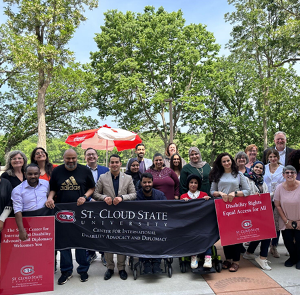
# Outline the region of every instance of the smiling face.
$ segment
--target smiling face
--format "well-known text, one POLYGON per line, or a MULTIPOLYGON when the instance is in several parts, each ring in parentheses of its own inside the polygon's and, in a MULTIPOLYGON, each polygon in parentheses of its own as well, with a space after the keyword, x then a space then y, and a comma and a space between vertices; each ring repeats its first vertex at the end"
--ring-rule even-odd
POLYGON ((284 134, 280 133, 276 135, 274 139, 275 145, 277 150, 279 151, 283 151, 285 149, 286 145, 286 138, 284 134))
POLYGON ((37 162, 46 161, 47 157, 45 152, 43 152, 45 151, 41 149, 37 149, 34 156, 34 160, 37 162))
POLYGON ((200 158, 200 154, 195 151, 193 151, 191 152, 189 157, 190 157, 191 162, 195 163, 199 162, 200 158))
POLYGON ((283 177, 285 178, 287 183, 290 183, 295 181, 296 180, 296 176, 297 176, 295 171, 291 170, 286 170, 284 174, 283 172, 283 177))
POLYGON ((72 171, 76 169, 77 165, 77 155, 75 151, 70 149, 65 152, 64 157, 65 168, 70 171, 72 171))
POLYGON ((145 154, 145 147, 141 145, 139 146, 138 146, 135 152, 140 159, 143 159, 145 154))
POLYGON ((117 157, 111 157, 109 163, 109 167, 111 171, 111 172, 117 174, 119 172, 122 165, 122 164, 119 158, 117 157))
POLYGON ((169 147, 169 151, 170 157, 177 152, 176 145, 175 144, 171 144, 169 147))
POLYGON ((163 167, 163 158, 160 156, 156 156, 155 158, 154 156, 154 160, 153 162, 156 170, 161 170, 163 167))
POLYGON ((139 162, 137 161, 135 161, 131 163, 130 170, 131 172, 136 173, 139 171, 139 162))
POLYGON ((38 167, 28 167, 26 171, 25 176, 27 181, 30 186, 35 187, 38 185, 40 175, 40 171, 38 167))
POLYGON ((242 156, 241 157, 236 159, 237 166, 241 167, 242 165, 242 167, 246 165, 247 160, 246 157, 242 156))
POLYGON ((180 159, 178 155, 175 155, 173 158, 173 165, 176 167, 178 167, 180 163, 180 159))
POLYGON ((14 169, 18 168, 22 168, 24 164, 24 160, 22 156, 20 155, 22 154, 17 154, 13 157, 12 157, 10 161, 11 161, 11 165, 14 169))
POLYGON ((264 168, 262 164, 258 163, 253 167, 254 174, 255 173, 257 175, 262 175, 264 168))
POLYGON ((221 164, 223 167, 225 171, 227 171, 231 170, 232 162, 229 156, 225 155, 227 156, 223 156, 221 159, 221 164))
POLYGON ((150 193, 153 187, 153 181, 152 179, 147 177, 143 177, 141 181, 141 184, 142 188, 145 193, 150 193))
POLYGON ((95 150, 93 149, 88 149, 86 152, 85 156, 85 160, 88 166, 90 167, 94 167, 96 164, 97 166, 98 156, 95 150))
POLYGON ((252 160, 256 159, 257 153, 258 152, 256 148, 254 146, 253 148, 247 151, 247 154, 250 160, 251 158, 252 160))
POLYGON ((277 156, 273 153, 271 153, 268 158, 268 161, 272 164, 278 164, 279 162, 279 160, 277 156))
POLYGON ((189 183, 189 190, 191 193, 195 193, 197 191, 198 187, 198 181, 195 179, 191 179, 189 183))

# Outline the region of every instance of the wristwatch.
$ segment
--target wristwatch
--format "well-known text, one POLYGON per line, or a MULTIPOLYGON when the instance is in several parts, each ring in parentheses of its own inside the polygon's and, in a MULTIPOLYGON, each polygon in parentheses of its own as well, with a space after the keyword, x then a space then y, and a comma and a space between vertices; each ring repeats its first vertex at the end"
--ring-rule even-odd
POLYGON ((82 196, 86 199, 89 198, 85 195, 82 196))

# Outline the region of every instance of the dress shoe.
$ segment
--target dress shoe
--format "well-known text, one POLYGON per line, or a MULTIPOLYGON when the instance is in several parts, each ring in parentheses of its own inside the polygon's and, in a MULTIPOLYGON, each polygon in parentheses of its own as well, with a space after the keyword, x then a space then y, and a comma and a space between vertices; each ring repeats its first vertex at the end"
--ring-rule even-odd
POLYGON ((114 271, 110 269, 106 269, 108 270, 106 271, 104 276, 104 280, 109 280, 112 276, 114 273, 114 271))
POLYGON ((119 273, 119 275, 122 280, 126 280, 128 275, 127 276, 127 272, 124 270, 120 270, 119 273))
POLYGON ((291 267, 297 263, 292 259, 290 257, 289 259, 285 261, 284 265, 286 266, 284 267, 291 267))

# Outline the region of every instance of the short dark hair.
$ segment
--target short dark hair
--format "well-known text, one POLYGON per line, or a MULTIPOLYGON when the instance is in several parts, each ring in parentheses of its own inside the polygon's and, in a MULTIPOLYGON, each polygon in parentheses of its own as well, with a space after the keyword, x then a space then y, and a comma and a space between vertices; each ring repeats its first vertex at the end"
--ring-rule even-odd
POLYGON ((87 151, 91 149, 94 150, 97 155, 98 155, 97 151, 93 148, 92 147, 88 147, 84 152, 84 157, 86 155, 87 151))
POLYGON ((144 146, 144 147, 146 146, 142 143, 137 144, 135 147, 135 149, 136 151, 139 146, 144 146))
POLYGON ((111 156, 110 154, 109 161, 110 163, 111 158, 114 157, 119 158, 119 159, 121 163, 121 157, 117 154, 112 154, 111 156))
POLYGON ((33 167, 38 168, 39 172, 40 170, 40 169, 38 165, 34 163, 30 163, 32 164, 27 165, 25 168, 24 172, 26 173, 28 168, 33 167))
POLYGON ((143 178, 151 178, 149 179, 153 180, 153 175, 151 173, 147 172, 146 172, 141 175, 141 180, 142 182, 143 178))

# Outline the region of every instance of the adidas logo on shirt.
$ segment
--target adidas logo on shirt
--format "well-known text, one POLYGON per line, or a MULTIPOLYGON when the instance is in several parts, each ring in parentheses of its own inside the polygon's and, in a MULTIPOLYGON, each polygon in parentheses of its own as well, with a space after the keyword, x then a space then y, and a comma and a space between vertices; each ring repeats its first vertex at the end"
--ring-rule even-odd
POLYGON ((74 177, 72 176, 70 177, 68 178, 70 179, 65 180, 62 184, 60 190, 80 190, 80 185, 78 185, 74 177))

